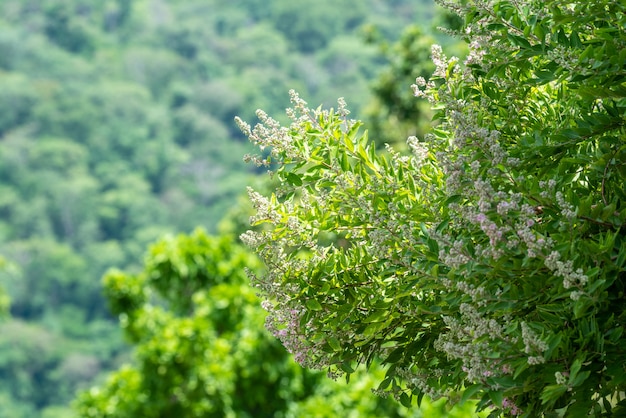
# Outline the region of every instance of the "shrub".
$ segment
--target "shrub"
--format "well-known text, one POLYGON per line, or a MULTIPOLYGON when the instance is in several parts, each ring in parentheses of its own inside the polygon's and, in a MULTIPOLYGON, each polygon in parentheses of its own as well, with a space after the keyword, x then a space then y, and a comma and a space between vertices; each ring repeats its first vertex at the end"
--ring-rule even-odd
POLYGON ((436 111, 436 126, 423 139, 409 138, 410 155, 376 153, 359 121, 350 120, 342 99, 335 110, 312 109, 292 91, 291 125, 285 128, 261 110, 257 114, 261 122, 253 128, 238 119, 241 128, 264 152, 248 160, 269 167, 280 184, 269 197, 249 190, 256 212, 250 221, 258 227, 241 236, 265 261, 269 273, 253 279, 265 298, 269 328, 304 366, 350 374, 356 364, 381 359, 388 369, 378 391, 392 394, 406 405, 426 395, 458 402, 474 399, 493 416, 608 416, 624 411, 626 383, 624 329, 626 242, 624 230, 626 157, 624 110, 626 106, 626 7, 621 2, 501 1, 447 3, 466 19, 461 33, 471 49, 466 60, 448 59, 436 45, 431 52, 436 69, 430 80, 416 79, 414 93, 429 100, 436 111))

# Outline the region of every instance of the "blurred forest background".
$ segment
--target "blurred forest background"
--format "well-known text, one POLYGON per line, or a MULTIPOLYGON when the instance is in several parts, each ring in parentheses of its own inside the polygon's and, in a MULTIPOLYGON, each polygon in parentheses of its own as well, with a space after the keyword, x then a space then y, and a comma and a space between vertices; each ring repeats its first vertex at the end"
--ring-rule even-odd
POLYGON ((0 417, 73 417, 70 405, 77 392, 103 382, 111 371, 132 360, 131 349, 103 294, 101 277, 112 267, 129 272, 142 272, 148 244, 168 234, 189 233, 199 226, 213 234, 239 233, 237 209, 246 187, 258 173, 241 161, 250 148, 232 120, 235 114, 252 123, 257 107, 279 116, 288 105, 288 89, 295 89, 312 105, 334 106, 338 97, 345 97, 354 117, 366 120, 379 143, 403 140, 423 123, 416 117, 420 112, 409 87, 417 75, 428 75, 432 28, 441 21, 431 0, 230 0, 0 0, 0 252, 2 259, 0 282, 11 298, 10 315, 0 325, 0 417))

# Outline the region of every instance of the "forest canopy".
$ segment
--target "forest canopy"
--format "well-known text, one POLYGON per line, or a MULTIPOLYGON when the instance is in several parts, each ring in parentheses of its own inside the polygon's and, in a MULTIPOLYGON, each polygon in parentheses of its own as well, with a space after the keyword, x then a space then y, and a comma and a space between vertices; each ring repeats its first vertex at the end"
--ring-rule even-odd
MULTIPOLYGON (((110 371, 133 362, 130 345, 124 338, 102 292, 101 277, 112 267, 131 275, 141 272, 147 246, 168 234, 189 233, 199 226, 216 235, 221 218, 233 208, 258 169, 244 165, 241 157, 252 149, 233 122, 235 114, 251 119, 257 106, 279 114, 288 104, 288 89, 296 88, 318 103, 331 103, 340 90, 364 113, 373 96, 369 86, 388 61, 377 45, 364 42, 366 28, 377 28, 380 42, 393 43, 407 25, 429 21, 434 9, 430 2, 368 0, 348 7, 346 2, 326 1, 304 2, 241 0, 226 2, 214 0, 115 0, 96 2, 81 0, 0 0, 0 253, 7 263, 0 268, 0 283, 11 300, 10 317, 0 324, 0 412, 12 417, 72 417, 69 404, 77 391, 105 381, 110 371), (337 14, 337 4, 348 9, 337 14)), ((6 297, 1 294, 0 308, 6 309, 6 297)))

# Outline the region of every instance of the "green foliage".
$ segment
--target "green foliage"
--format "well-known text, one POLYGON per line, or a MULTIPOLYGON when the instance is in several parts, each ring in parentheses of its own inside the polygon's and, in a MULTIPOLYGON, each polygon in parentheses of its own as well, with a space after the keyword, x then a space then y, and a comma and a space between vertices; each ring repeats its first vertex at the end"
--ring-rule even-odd
MULTIPOLYGON (((277 348, 269 338, 262 339, 259 335, 263 318, 258 312, 249 308, 256 301, 253 290, 244 286, 243 266, 255 267, 254 259, 226 238, 213 238, 198 230, 191 235, 162 240, 150 249, 143 272, 137 276, 111 270, 104 278, 106 294, 113 311, 119 316, 128 338, 137 346, 135 367, 127 366, 112 375, 102 389, 94 389, 82 395, 78 402, 78 410, 81 416, 222 416, 256 407, 256 403, 270 395, 264 392, 236 399, 231 394, 241 387, 247 373, 258 366, 257 379, 269 371, 263 369, 263 359, 269 361, 277 348)), ((280 393, 280 381, 270 379, 266 387, 280 393)))
MULTIPOLYGON (((282 110, 286 86, 296 85, 309 90, 323 102, 340 86, 349 84, 356 99, 366 103, 368 78, 380 65, 353 31, 362 21, 394 17, 397 6, 380 6, 377 16, 368 16, 366 5, 350 6, 345 14, 335 12, 336 4, 312 2, 294 7, 290 2, 276 1, 267 8, 246 0, 232 5, 212 1, 160 2, 119 0, 95 5, 81 0, 48 0, 37 3, 7 0, 0 3, 0 168, 0 251, 12 257, 18 241, 46 241, 68 247, 81 260, 83 287, 91 287, 108 266, 129 267, 138 259, 144 247, 162 233, 189 230, 200 224, 212 230, 234 201, 252 172, 243 167, 240 156, 249 149, 232 123, 232 118, 252 106, 282 110), (302 55, 292 43, 308 42, 307 37, 295 39, 290 31, 305 32, 313 30, 324 32, 319 44, 302 55), (298 25, 285 25, 281 18, 290 15, 297 17, 298 25), (112 249, 96 258, 94 248, 112 249), (313 63, 307 73, 301 64, 309 60, 313 63), (342 48, 354 51, 343 55, 342 48), (342 64, 332 69, 334 60, 342 64)), ((28 257, 16 257, 28 283, 36 282, 28 257)), ((29 319, 39 319, 45 307, 20 310, 29 319)), ((92 294, 81 304, 90 310, 96 298, 92 294)), ((44 283, 41 293, 34 287, 35 299, 46 298, 44 283)), ((98 301, 99 312, 104 312, 102 300, 98 301)))
POLYGON ((462 407, 449 405, 444 398, 432 403, 428 398, 423 399, 420 406, 411 409, 390 398, 373 395, 372 390, 384 376, 384 370, 377 365, 367 370, 359 367, 351 377, 348 387, 343 380, 324 379, 317 384, 315 393, 298 403, 290 405, 289 411, 286 416, 295 418, 302 417, 328 418, 341 417, 355 418, 371 416, 390 416, 420 418, 460 418, 487 417, 486 413, 477 414, 472 412, 472 407, 469 403, 462 407))
MULTIPOLYGON (((191 235, 179 237, 177 241, 162 241, 152 246, 146 265, 146 272, 150 283, 168 303, 169 308, 177 312, 188 312, 191 307, 193 295, 200 291, 226 283, 233 285, 240 285, 246 282, 245 268, 256 270, 258 267, 248 252, 237 246, 233 246, 232 239, 228 236, 217 238, 211 238, 198 231, 191 235)), ((234 315, 231 320, 235 320, 235 312, 230 312, 234 315)))
MULTIPOLYGON (((384 27, 385 37, 396 38, 402 26, 425 17, 411 1, 382 2, 373 0, 355 5, 333 1, 302 2, 241 0, 226 2, 214 0, 115 0, 100 2, 81 0, 1 0, 0 5, 0 253, 15 267, 0 271, 0 280, 12 300, 11 317, 48 331, 64 350, 37 370, 40 385, 31 386, 28 379, 16 379, 9 364, 0 367, 0 416, 61 416, 74 391, 108 369, 117 367, 127 351, 111 320, 98 280, 110 267, 137 273, 145 246, 164 234, 192 230, 199 224, 214 232, 218 221, 227 213, 256 169, 247 169, 240 159, 251 148, 231 121, 234 116, 258 107, 279 111, 286 106, 284 92, 293 85, 321 102, 330 100, 341 88, 363 107, 370 97, 368 82, 383 64, 368 47, 361 44, 358 27, 362 22, 384 27), (36 399, 20 395, 32 389, 43 395, 36 399), (279 20, 294 15, 294 25, 279 20), (320 37, 307 39, 307 31, 320 37)), ((125 304, 145 303, 129 286, 125 304)), ((4 340, 0 349, 10 351, 11 341, 4 340)), ((0 310, 7 305, 0 296, 0 310)))
POLYGON ((333 2, 332 7, 321 7, 319 0, 305 0, 298 2, 275 2, 273 9, 275 16, 276 27, 292 42, 299 51, 309 53, 322 48, 334 37, 341 33, 352 31, 365 21, 366 15, 366 3, 356 3, 345 0, 340 0, 333 2), (343 10, 339 14, 337 10, 343 10))
POLYGON ((66 245, 61 245, 50 240, 30 240, 15 243, 8 257, 12 260, 29 261, 24 268, 14 268, 2 273, 6 280, 6 286, 12 298, 12 314, 18 317, 28 317, 42 315, 47 309, 59 309, 62 305, 71 304, 75 297, 79 296, 83 299, 88 299, 98 292, 97 285, 93 283, 83 281, 81 276, 84 269, 84 260, 75 253, 72 248, 66 245), (42 290, 36 293, 31 292, 35 286, 42 290))
POLYGON ((257 270, 261 265, 253 255, 227 237, 212 237, 198 229, 192 234, 161 240, 151 247, 146 259, 144 270, 137 276, 111 270, 104 278, 106 294, 113 310, 118 316, 128 338, 136 347, 134 365, 126 365, 110 376, 102 386, 83 392, 76 401, 76 410, 81 417, 161 417, 165 416, 210 417, 320 416, 318 412, 328 410, 327 405, 319 403, 323 396, 333 401, 333 411, 344 417, 351 410, 359 416, 374 416, 375 411, 390 416, 406 416, 393 401, 364 395, 371 387, 371 382, 360 380, 357 387, 319 381, 322 376, 302 370, 273 337, 263 329, 265 315, 252 288, 248 285, 244 267, 257 270))
MULTIPOLYGON (((66 343, 52 332, 42 327, 28 324, 19 320, 9 320, 0 325, 0 369, 5 377, 0 385, 4 393, 12 386, 18 387, 20 391, 13 391, 13 406, 4 405, 2 416, 9 416, 3 413, 14 409, 15 416, 24 417, 32 416, 32 409, 46 404, 49 398, 57 394, 63 397, 67 396, 66 390, 72 393, 77 387, 72 379, 76 372, 82 374, 82 381, 86 376, 93 378, 98 371, 99 365, 97 359, 89 359, 81 358, 79 368, 72 369, 73 356, 68 356, 62 360, 66 343), (24 406, 21 410, 17 409, 17 405, 24 406), (53 369, 53 374, 47 371, 53 369)), ((0 397, 0 402, 7 402, 0 397)))
POLYGON ((430 56, 430 47, 434 42, 434 38, 425 35, 417 25, 406 28, 401 37, 397 42, 390 46, 385 41, 378 39, 380 35, 375 28, 370 28, 367 35, 369 42, 376 42, 389 63, 384 71, 378 77, 372 88, 374 99, 367 109, 366 113, 370 135, 380 148, 385 144, 392 144, 396 147, 401 146, 401 141, 410 136, 422 136, 429 127, 432 114, 426 104, 415 99, 410 86, 418 76, 428 77, 434 69, 430 56))
MULTIPOLYGON (((6 291, 6 283, 0 281, 0 319, 1 319, 8 314, 10 305, 10 299, 6 291)), ((0 257, 0 271, 5 270, 10 267, 4 258, 0 257)))
POLYGON ((10 304, 10 299, 6 292, 2 287, 0 290, 0 317, 6 315, 9 310, 10 304))
POLYGON ((564 417, 620 415, 625 405, 624 352, 625 207, 626 61, 622 59, 625 40, 626 8, 618 2, 597 0, 588 2, 461 2, 450 5, 466 20, 462 33, 470 47, 467 60, 447 59, 438 46, 431 49, 436 71, 429 81, 418 78, 413 88, 416 95, 430 100, 438 126, 422 139, 408 138, 411 155, 378 155, 358 121, 350 120, 342 99, 336 110, 311 109, 292 92, 291 126, 285 128, 261 110, 257 114, 261 122, 253 128, 239 120, 243 132, 266 153, 250 160, 272 168, 279 185, 269 197, 249 191, 256 212, 251 222, 260 228, 241 235, 266 262, 268 273, 255 279, 269 309, 268 327, 303 365, 350 374, 359 362, 368 365, 378 358, 388 368, 378 392, 393 394, 406 406, 426 395, 462 403, 473 398, 491 416, 564 417))
POLYGON ((0 105, 5 111, 0 119, 0 133, 4 135, 5 133, 27 121, 30 116, 31 109, 36 100, 36 93, 26 77, 20 74, 10 74, 0 80, 0 105))
POLYGON ((366 26, 363 31, 366 42, 377 46, 386 64, 383 70, 377 76, 371 87, 373 98, 364 110, 364 119, 367 124, 370 137, 380 149, 389 144, 399 151, 406 151, 405 139, 410 136, 423 137, 430 128, 433 113, 426 102, 416 100, 410 86, 417 77, 429 78, 434 69, 430 50, 433 43, 438 42, 456 56, 466 56, 468 46, 458 37, 449 35, 460 28, 463 19, 449 10, 439 8, 430 25, 439 29, 432 32, 427 30, 427 26, 415 24, 405 27, 397 40, 391 43, 380 28, 373 25, 366 26))

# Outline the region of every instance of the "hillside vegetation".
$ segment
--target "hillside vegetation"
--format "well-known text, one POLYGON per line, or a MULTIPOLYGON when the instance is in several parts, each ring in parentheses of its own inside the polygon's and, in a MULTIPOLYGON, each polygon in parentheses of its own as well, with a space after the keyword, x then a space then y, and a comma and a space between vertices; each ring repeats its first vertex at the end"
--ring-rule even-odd
MULTIPOLYGON (((234 206, 256 169, 244 165, 241 157, 249 151, 249 143, 233 123, 235 114, 251 121, 258 107, 278 115, 289 104, 288 89, 295 88, 312 103, 332 105, 338 96, 344 96, 357 116, 372 110, 371 86, 390 59, 377 44, 396 41, 404 27, 431 19, 434 7, 428 1, 334 0, 279 1, 239 0, 229 1, 121 0, 98 2, 82 0, 1 0, 0 5, 0 253, 7 262, 0 273, 0 281, 11 297, 11 318, 0 324, 0 417, 69 417, 68 404, 78 388, 83 390, 129 359, 129 351, 102 295, 100 278, 111 266, 133 272, 141 270, 147 245, 165 234, 189 232, 199 225, 214 233, 221 218, 234 206), (375 44, 364 41, 375 29, 375 44)), ((424 23, 426 33, 432 24, 424 23)))

